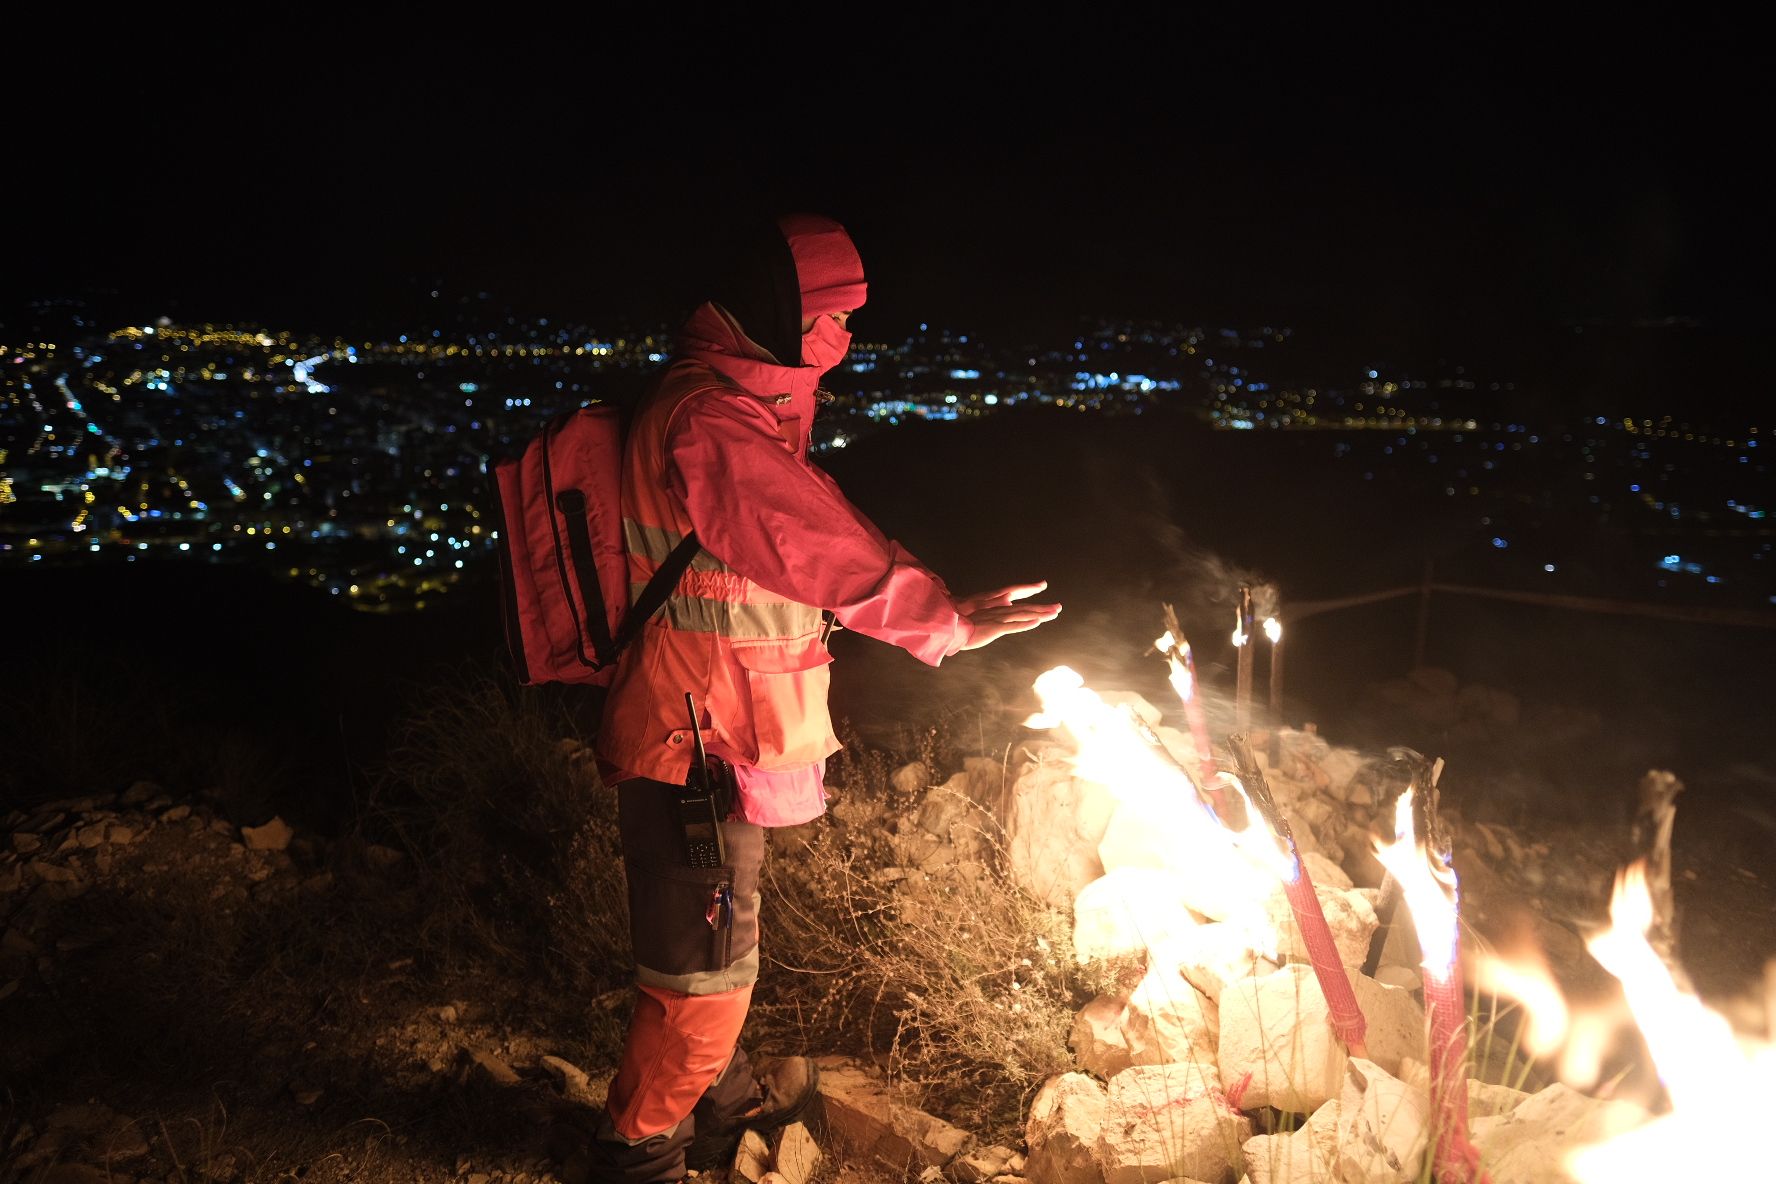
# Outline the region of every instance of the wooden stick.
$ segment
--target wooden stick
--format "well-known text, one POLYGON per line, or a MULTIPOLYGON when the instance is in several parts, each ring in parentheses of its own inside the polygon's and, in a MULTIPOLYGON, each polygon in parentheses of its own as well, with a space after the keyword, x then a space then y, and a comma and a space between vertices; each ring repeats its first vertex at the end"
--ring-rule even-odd
POLYGON ((1689 979, 1677 956, 1678 923, 1671 879, 1671 839, 1675 817, 1675 798, 1684 791, 1684 784, 1669 771, 1649 770, 1640 782, 1638 811, 1632 826, 1632 842, 1644 857, 1647 886, 1654 915, 1646 933, 1647 942, 1671 971, 1674 981, 1686 990, 1690 989, 1689 979))
POLYGON ((1254 640, 1252 636, 1253 610, 1250 586, 1241 585, 1237 610, 1237 627, 1244 644, 1237 646, 1237 668, 1234 731, 1243 733, 1248 730, 1250 723, 1250 703, 1252 684, 1254 640))

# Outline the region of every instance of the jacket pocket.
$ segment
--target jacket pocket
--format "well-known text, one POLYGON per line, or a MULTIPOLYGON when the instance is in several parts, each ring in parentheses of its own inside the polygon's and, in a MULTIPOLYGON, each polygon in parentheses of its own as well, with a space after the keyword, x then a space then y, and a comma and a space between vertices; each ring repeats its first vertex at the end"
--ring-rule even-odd
POLYGON ((765 770, 814 761, 828 756, 839 747, 832 728, 828 706, 831 655, 816 635, 790 642, 765 642, 731 646, 735 661, 744 671, 758 752, 756 764, 765 770))

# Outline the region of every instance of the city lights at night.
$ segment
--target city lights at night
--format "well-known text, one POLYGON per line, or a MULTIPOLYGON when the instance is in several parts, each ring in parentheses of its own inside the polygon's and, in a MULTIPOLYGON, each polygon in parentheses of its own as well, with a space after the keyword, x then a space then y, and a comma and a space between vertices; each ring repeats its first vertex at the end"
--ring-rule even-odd
POLYGON ((0 1184, 1625 1184, 1749 1180, 1767 1167, 1758 1114, 1776 1099, 1776 466, 1761 47, 1725 16, 1439 13, 940 9, 687 10, 334 24, 175 12, 30 14, 9 42, 6 241, 0 272, 0 1184))

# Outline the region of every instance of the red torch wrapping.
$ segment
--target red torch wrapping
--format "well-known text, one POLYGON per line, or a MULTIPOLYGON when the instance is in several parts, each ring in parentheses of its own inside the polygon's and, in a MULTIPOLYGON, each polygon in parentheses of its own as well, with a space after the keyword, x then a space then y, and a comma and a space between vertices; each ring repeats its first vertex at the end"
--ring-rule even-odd
POLYGON ((1458 970, 1452 968, 1445 977, 1427 968, 1423 987, 1429 1033, 1431 1091, 1435 1144, 1435 1176, 1439 1184, 1482 1184, 1488 1179, 1479 1167, 1479 1153, 1469 1136, 1465 1061, 1467 1054, 1466 1008, 1458 970))
POLYGON ((1331 934, 1310 875, 1296 851, 1295 856, 1295 875, 1284 883, 1285 892, 1309 953, 1311 964, 1329 1007, 1332 1024, 1338 1037, 1353 1056, 1366 1057, 1366 1020, 1355 997, 1348 975, 1331 934))
MULTIPOLYGON (((1186 716, 1199 761, 1199 778, 1214 810, 1220 818, 1225 819, 1225 790, 1220 786, 1219 769, 1214 756, 1205 713, 1199 698, 1200 686, 1197 680, 1192 650, 1181 638, 1177 642, 1190 693, 1182 697, 1186 716)), ((1175 622, 1168 618, 1169 624, 1175 626, 1175 622)))
POLYGON ((1227 738, 1245 791, 1266 826, 1287 852, 1290 862, 1289 874, 1284 878, 1284 891, 1308 950, 1312 967, 1327 1003, 1336 1034, 1353 1056, 1366 1057, 1366 1022, 1327 923, 1316 890, 1286 818, 1282 814, 1253 755, 1248 736, 1242 733, 1227 738))
POLYGON ((1225 792, 1220 786, 1218 765, 1213 756, 1205 715, 1200 705, 1194 697, 1185 701, 1186 714, 1192 736, 1193 743, 1199 756, 1199 777, 1217 815, 1225 818, 1224 806, 1225 792))

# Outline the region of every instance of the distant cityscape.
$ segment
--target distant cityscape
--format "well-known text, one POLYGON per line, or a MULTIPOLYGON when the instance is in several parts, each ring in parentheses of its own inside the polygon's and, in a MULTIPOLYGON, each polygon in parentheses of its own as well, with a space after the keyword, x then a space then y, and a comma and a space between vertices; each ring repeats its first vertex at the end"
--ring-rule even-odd
MULTIPOLYGON (((494 563, 495 538, 486 492, 488 459, 513 452, 554 412, 639 391, 672 347, 666 327, 613 332, 468 307, 444 323, 373 341, 315 337, 247 324, 82 324, 0 343, 0 566, 164 561, 255 563, 370 613, 420 609, 494 563)), ((1503 558, 1520 554, 1523 570, 1557 574, 1561 557, 1533 542, 1551 519, 1570 532, 1596 526, 1631 533, 1643 577, 1621 596, 1700 595, 1737 608, 1776 605, 1768 425, 1704 423, 1694 416, 1632 414, 1615 407, 1525 413, 1517 376, 1370 369, 1303 380, 1287 326, 1235 328, 1099 322, 1043 349, 993 347, 927 324, 901 342, 859 340, 829 382, 838 397, 815 424, 815 449, 825 455, 912 422, 971 420, 1029 404, 1105 417, 1176 411, 1209 431, 1319 433, 1328 457, 1354 480, 1398 482, 1413 495, 1468 503, 1461 519, 1503 558)))

